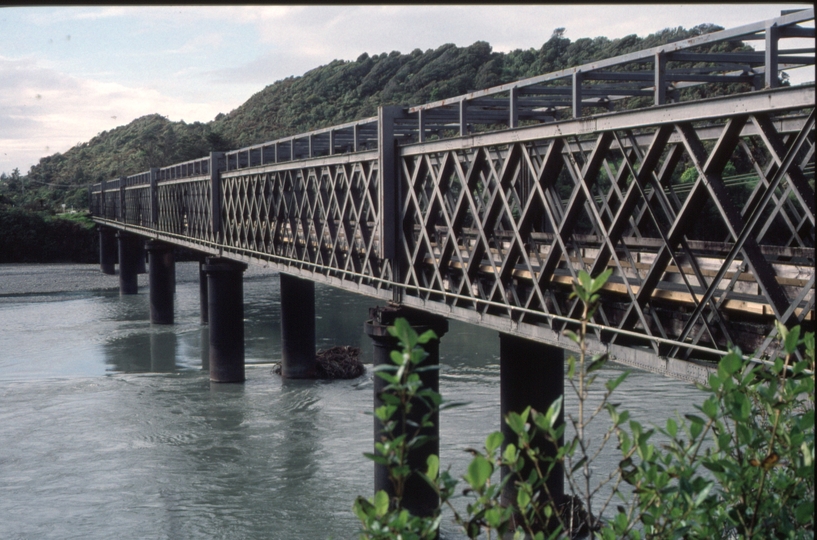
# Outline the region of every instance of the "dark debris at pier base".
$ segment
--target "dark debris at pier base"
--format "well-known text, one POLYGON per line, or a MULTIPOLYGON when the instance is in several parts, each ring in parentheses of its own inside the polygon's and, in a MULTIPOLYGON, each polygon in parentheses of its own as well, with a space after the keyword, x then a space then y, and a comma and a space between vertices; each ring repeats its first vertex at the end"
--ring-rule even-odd
MULTIPOLYGON (((360 353, 360 348, 349 346, 334 346, 328 349, 318 351, 316 355, 317 367, 314 379, 353 379, 362 375, 366 371, 359 359, 360 353)), ((273 368, 273 373, 280 375, 282 371, 282 364, 276 364, 273 368)))

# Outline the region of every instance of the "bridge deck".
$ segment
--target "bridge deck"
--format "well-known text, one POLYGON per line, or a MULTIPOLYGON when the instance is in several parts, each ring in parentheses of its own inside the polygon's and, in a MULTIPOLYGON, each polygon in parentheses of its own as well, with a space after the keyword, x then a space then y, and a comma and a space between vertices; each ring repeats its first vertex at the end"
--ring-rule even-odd
POLYGON ((702 368, 689 360, 718 357, 733 343, 761 357, 774 353, 775 321, 814 325, 814 85, 774 89, 776 78, 766 81, 771 88, 704 100, 664 103, 687 84, 757 81, 769 66, 814 64, 814 53, 784 53, 773 43, 780 56, 740 53, 716 61, 708 79, 682 62, 703 61, 700 46, 733 39, 797 37, 815 31, 797 25, 814 17, 811 9, 774 20, 783 29, 769 32, 769 21, 621 57, 424 106, 381 108, 377 117, 104 182, 91 187, 93 214, 99 223, 220 256, 269 265, 287 273, 567 348, 572 346, 561 332, 580 315, 568 288, 581 268, 595 275, 607 268, 614 269, 592 326, 591 347, 610 352, 617 360, 689 378, 700 378, 702 368), (652 83, 653 107, 582 116, 589 105, 618 100, 624 87, 593 87, 593 81, 605 78, 641 82, 640 93, 652 83), (557 85, 571 75, 573 118, 559 119, 563 87, 557 85), (653 71, 606 71, 651 61, 653 71), (502 117, 508 129, 478 131, 502 117), (730 74, 740 59, 743 75, 730 74), (588 93, 606 100, 588 102, 588 93))

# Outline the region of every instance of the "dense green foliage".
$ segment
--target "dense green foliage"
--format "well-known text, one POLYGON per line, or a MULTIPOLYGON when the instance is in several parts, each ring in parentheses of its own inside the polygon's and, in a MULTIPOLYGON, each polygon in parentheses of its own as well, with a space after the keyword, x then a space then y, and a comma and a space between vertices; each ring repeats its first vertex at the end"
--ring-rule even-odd
POLYGON ((468 485, 461 495, 469 500, 465 514, 458 513, 449 502, 458 495, 458 480, 440 469, 438 456, 429 456, 426 471, 408 469, 408 455, 421 441, 388 428, 405 415, 406 395, 424 395, 427 403, 441 404, 440 395, 423 388, 414 368, 424 356, 420 346, 429 336, 417 336, 405 320, 398 320, 392 333, 399 336, 404 351, 392 353, 393 367, 374 373, 389 383, 383 392, 392 398, 374 413, 387 426, 387 435, 368 458, 388 466, 397 496, 391 499, 381 490, 371 500, 359 496, 352 507, 362 524, 361 539, 435 539, 441 518, 440 508, 430 517, 413 516, 400 505, 401 488, 410 475, 418 475, 434 488, 469 538, 504 538, 540 540, 562 538, 640 539, 699 538, 814 538, 814 416, 815 348, 814 333, 802 337, 798 326, 790 330, 777 325, 784 356, 764 364, 749 362, 736 349, 725 356, 702 390, 708 395, 695 413, 680 419, 669 418, 660 427, 647 427, 635 421, 611 397, 628 373, 606 381, 603 402, 588 409, 588 389, 595 384, 607 355, 586 356, 586 324, 598 304, 598 292, 610 274, 594 278, 582 272, 573 289, 584 307, 580 331, 566 334, 580 346, 580 357, 568 361, 567 378, 578 399, 578 410, 564 413, 575 435, 563 443, 565 424, 558 420, 563 400, 557 399, 545 413, 528 408, 520 413, 511 412, 505 419, 516 440, 506 442, 501 432, 489 434, 483 450, 468 449, 474 456, 462 478, 468 485), (617 439, 621 460, 613 471, 595 471, 594 463, 605 443, 617 439), (568 493, 561 500, 550 493, 546 481, 557 463, 564 468, 568 493), (610 419, 604 436, 593 441, 584 430, 591 423, 600 420, 606 410, 610 419), (517 495, 511 504, 501 504, 500 494, 509 485, 517 495), (544 453, 538 436, 557 446, 556 453, 544 453), (608 483, 612 494, 600 502, 599 488, 608 483), (497 482, 494 474, 502 465, 510 472, 497 482), (659 432, 668 443, 654 441, 659 432))
POLYGON ((0 207, 0 263, 19 262, 63 262, 92 263, 98 261, 98 237, 95 224, 84 214, 66 214, 62 216, 52 216, 43 212, 33 212, 20 209, 0 207))

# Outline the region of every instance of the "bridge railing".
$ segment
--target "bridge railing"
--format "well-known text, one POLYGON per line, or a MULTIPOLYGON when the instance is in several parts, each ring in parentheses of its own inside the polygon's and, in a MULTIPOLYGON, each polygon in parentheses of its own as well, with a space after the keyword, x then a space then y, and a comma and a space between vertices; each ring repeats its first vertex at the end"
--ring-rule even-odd
MULTIPOLYGON (((210 253, 267 262, 280 270, 542 341, 566 345, 561 332, 581 315, 569 287, 581 269, 594 274, 614 269, 592 326, 597 340, 625 355, 644 347, 651 353, 676 358, 722 353, 731 343, 764 354, 774 339, 774 320, 814 325, 814 85, 758 91, 712 99, 655 106, 469 135, 467 123, 499 118, 471 108, 476 103, 519 118, 543 119, 541 84, 567 76, 561 72, 422 107, 381 107, 378 116, 92 185, 92 209, 97 221, 210 253), (495 100, 502 92, 510 92, 507 111, 495 100), (443 123, 426 122, 438 113, 448 115, 443 123)), ((773 40, 815 32, 796 25, 809 17, 809 10, 733 31, 724 31, 576 69, 586 74, 713 42, 747 36, 773 40)), ((755 59, 740 53, 754 77, 760 72, 755 59)), ((677 53, 671 60, 690 59, 677 53)))
POLYGON ((399 255, 395 267, 404 303, 425 307, 444 303, 449 312, 493 321, 498 328, 504 320, 536 337, 557 341, 561 330, 581 315, 578 301, 570 297, 571 285, 581 269, 595 275, 611 267, 613 274, 603 293, 605 301, 595 317, 595 331, 600 341, 650 345, 657 354, 687 357, 698 347, 722 350, 734 342, 753 349, 769 347, 772 320, 813 324, 814 198, 814 114, 813 89, 785 92, 760 92, 742 98, 718 99, 594 117, 592 129, 582 120, 399 147, 400 187, 399 255), (727 186, 723 171, 730 162, 750 164, 755 173, 736 186, 727 186), (780 133, 768 114, 783 112, 776 125, 787 123, 790 131, 780 133), (766 320, 761 323, 732 323, 734 319, 766 320), (718 228, 725 237, 713 239, 709 230, 718 228), (710 229, 698 225, 700 219, 711 220, 710 229))

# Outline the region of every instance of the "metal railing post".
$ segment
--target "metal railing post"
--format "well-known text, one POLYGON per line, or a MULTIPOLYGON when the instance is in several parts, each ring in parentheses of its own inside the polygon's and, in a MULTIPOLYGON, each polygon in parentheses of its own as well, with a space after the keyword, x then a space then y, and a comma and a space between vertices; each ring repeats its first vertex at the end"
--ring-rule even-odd
POLYGON ((572 78, 572 110, 573 118, 580 118, 582 115, 582 89, 583 75, 581 71, 574 71, 572 78))
POLYGON ((655 72, 654 75, 655 86, 654 91, 654 105, 662 105, 666 103, 666 56, 664 52, 659 52, 655 54, 654 67, 655 72))
POLYGON ((159 214, 158 181, 158 176, 159 168, 151 168, 149 172, 150 178, 150 198, 151 220, 151 225, 153 228, 158 230, 159 226, 159 214))
MULTIPOLYGON (((381 234, 380 251, 379 256, 383 259, 391 259, 396 283, 401 281, 399 241, 398 237, 401 209, 400 200, 401 188, 398 184, 400 176, 397 165, 395 132, 395 119, 403 114, 402 106, 378 107, 378 166, 381 179, 379 197, 381 234)), ((394 294, 396 303, 402 298, 402 290, 395 287, 394 294)))
POLYGON ((778 42, 780 34, 780 27, 775 23, 766 28, 765 37, 765 88, 775 88, 779 86, 778 73, 778 42))
POLYGON ((224 156, 224 152, 211 152, 209 167, 211 187, 211 218, 213 241, 220 244, 221 239, 222 225, 221 221, 222 203, 222 194, 220 176, 220 169, 219 162, 224 156))
POLYGON ((127 222, 126 221, 125 200, 125 191, 126 177, 123 176, 119 178, 119 200, 120 202, 118 210, 117 220, 123 223, 127 222))

